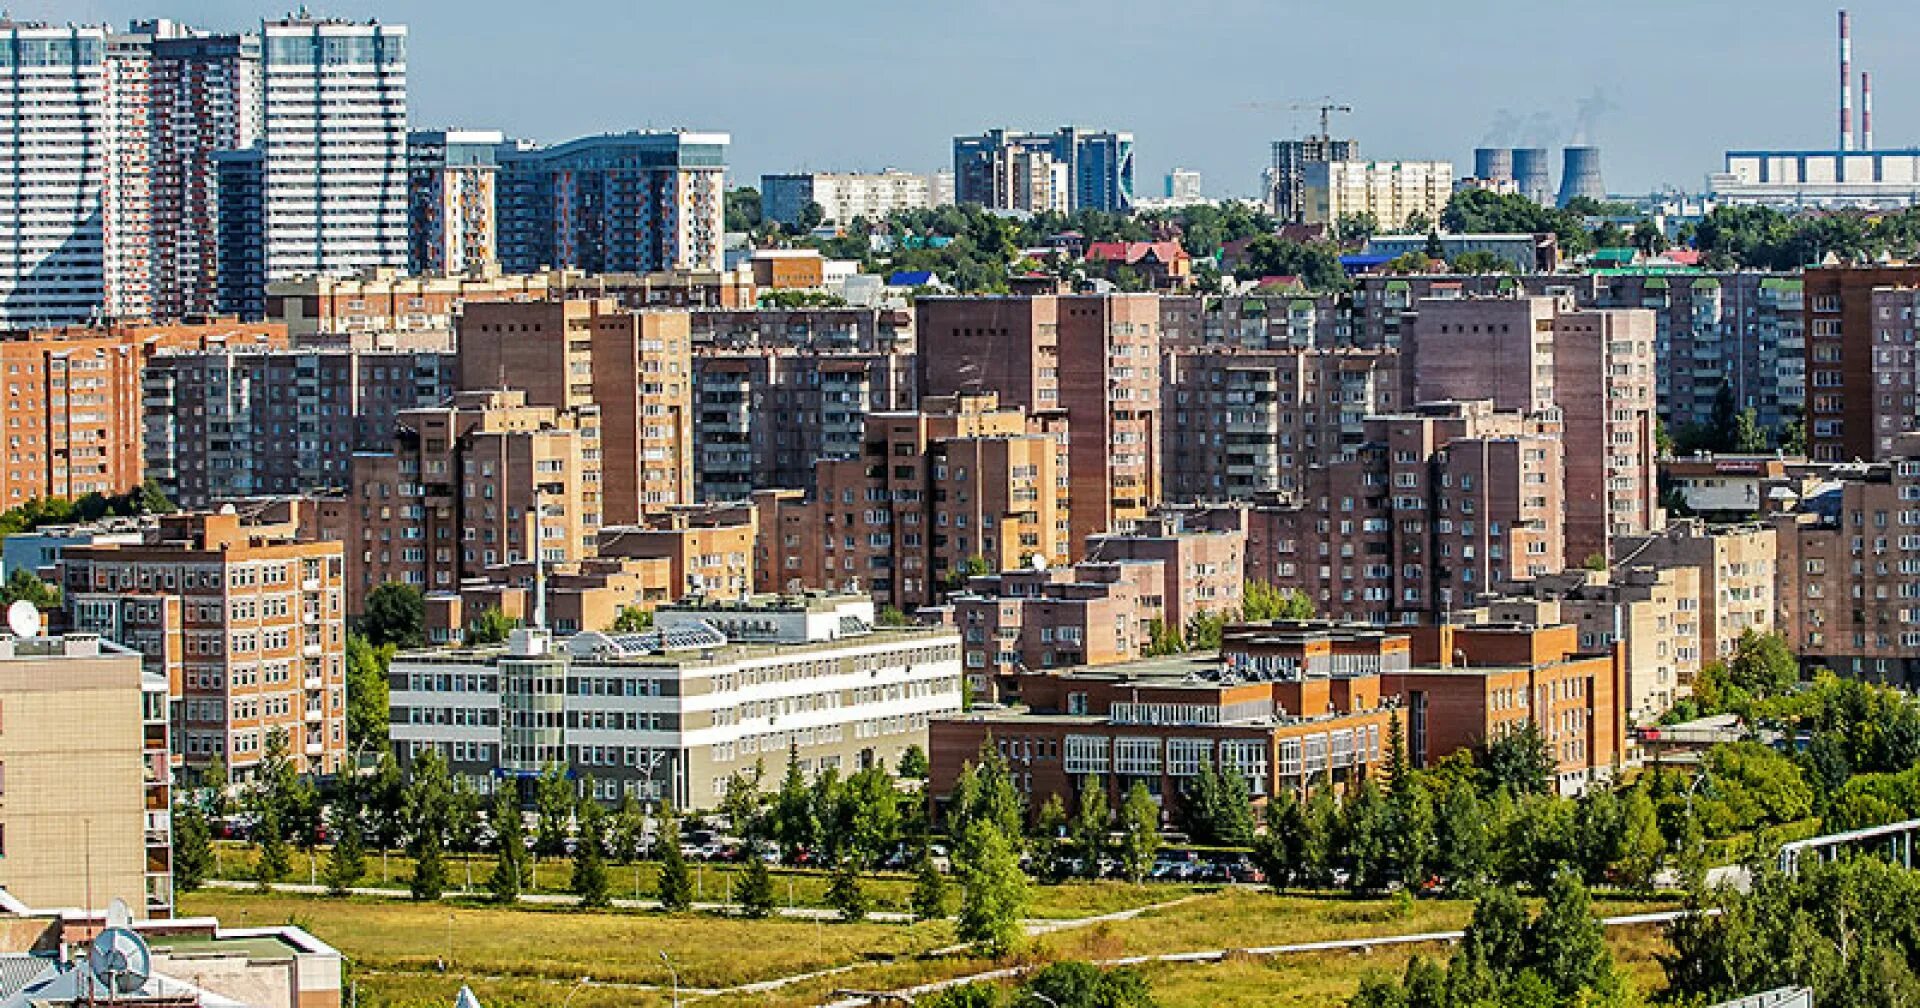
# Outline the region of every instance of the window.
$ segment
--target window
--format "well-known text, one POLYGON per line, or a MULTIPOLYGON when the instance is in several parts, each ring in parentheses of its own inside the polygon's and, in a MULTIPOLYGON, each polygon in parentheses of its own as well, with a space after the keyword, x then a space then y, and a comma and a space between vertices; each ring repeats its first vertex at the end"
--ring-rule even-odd
POLYGON ((1075 775, 1092 773, 1103 774, 1108 773, 1109 761, 1109 739, 1104 737, 1070 735, 1065 738, 1064 770, 1068 775, 1075 775))
POLYGON ((1130 738, 1125 737, 1114 740, 1114 768, 1118 774, 1140 776, 1159 776, 1161 772, 1161 760, 1160 741, 1155 738, 1130 738))

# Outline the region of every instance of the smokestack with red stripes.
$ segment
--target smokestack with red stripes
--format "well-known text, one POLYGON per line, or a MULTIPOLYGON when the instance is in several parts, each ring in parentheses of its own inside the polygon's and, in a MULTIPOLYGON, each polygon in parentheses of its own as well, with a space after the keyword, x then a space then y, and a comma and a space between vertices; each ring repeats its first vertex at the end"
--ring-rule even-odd
POLYGON ((1874 146, 1872 123, 1872 111, 1871 72, 1862 71, 1861 76, 1861 107, 1860 151, 1872 151, 1874 146))
POLYGON ((1840 10, 1838 15, 1839 21, 1839 71, 1840 93, 1839 124, 1840 135, 1838 148, 1842 151, 1851 151, 1853 147, 1852 116, 1852 60, 1850 18, 1847 10, 1840 10))

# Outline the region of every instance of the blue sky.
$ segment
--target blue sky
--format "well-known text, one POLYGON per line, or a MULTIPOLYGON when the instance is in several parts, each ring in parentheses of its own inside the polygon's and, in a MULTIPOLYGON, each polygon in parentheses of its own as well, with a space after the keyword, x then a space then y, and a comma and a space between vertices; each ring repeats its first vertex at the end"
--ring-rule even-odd
MULTIPOLYGON (((1357 108, 1335 128, 1358 137, 1367 156, 1452 159, 1464 172, 1476 143, 1526 140, 1556 146, 1570 138, 1583 103, 1603 109, 1592 121, 1610 191, 1634 192, 1669 183, 1696 190, 1727 147, 1829 145, 1836 131, 1835 6, 1798 0, 1455 0, 1317 0, 1107 0, 817 0, 811 4, 776 0, 463 0, 312 0, 313 12, 409 23, 412 31, 411 90, 414 124, 497 127, 541 141, 624 128, 685 126, 731 132, 735 178, 747 182, 765 171, 941 167, 952 135, 996 125, 1042 129, 1070 122, 1135 132, 1141 191, 1157 193, 1163 172, 1176 165, 1202 170, 1209 194, 1253 193, 1269 139, 1310 126, 1314 115, 1283 108, 1331 94, 1357 108)), ((1920 6, 1909 0, 1855 0, 1855 66, 1874 73, 1878 146, 1920 145, 1920 62, 1898 57, 1920 50, 1920 6)), ((135 16, 166 16, 211 27, 237 28, 288 8, 233 0, 176 0, 167 6, 111 0, 8 0, 15 17, 120 22, 135 16)))

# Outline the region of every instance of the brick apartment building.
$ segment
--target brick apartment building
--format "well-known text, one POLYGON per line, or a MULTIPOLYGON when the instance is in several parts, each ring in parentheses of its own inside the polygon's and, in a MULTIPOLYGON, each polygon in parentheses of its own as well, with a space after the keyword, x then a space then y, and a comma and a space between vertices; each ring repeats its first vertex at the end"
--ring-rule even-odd
POLYGON ((469 390, 508 388, 525 390, 528 405, 571 411, 590 406, 597 409, 604 519, 610 523, 631 523, 676 504, 693 503, 693 376, 688 315, 683 311, 633 311, 608 298, 570 298, 556 301, 479 303, 466 306, 458 327, 461 386, 469 390))
POLYGON ((72 327, 14 333, 0 339, 0 366, 5 372, 7 396, 0 404, 7 432, 6 464, 0 466, 0 510, 47 497, 73 498, 89 493, 120 494, 142 483, 142 371, 153 355, 167 349, 198 349, 226 344, 284 346, 285 334, 278 326, 221 321, 191 324, 117 324, 104 328, 72 327))
POLYGON ((1067 419, 1072 509, 1072 541, 1075 552, 1092 535, 1122 529, 1148 514, 1160 497, 1160 384, 1159 305, 1155 295, 1108 295, 969 298, 931 297, 917 300, 922 396, 995 392, 1005 405, 1041 415, 1058 411, 1067 419))
POLYGON ((1161 614, 1169 627, 1186 628, 1200 615, 1236 614, 1241 610, 1244 584, 1247 579, 1246 551, 1249 511, 1241 506, 1164 509, 1136 522, 1131 531, 1102 534, 1088 539, 1087 559, 1101 561, 1158 561, 1162 580, 1159 590, 1161 614))
POLYGON ((291 524, 247 525, 232 511, 162 516, 140 544, 75 545, 62 550, 60 581, 70 627, 96 633, 143 654, 149 671, 165 675, 170 684, 175 756, 189 768, 202 771, 217 760, 233 775, 244 780, 263 758, 271 734, 282 733, 296 767, 316 773, 335 773, 345 762, 345 565, 340 543, 302 541, 291 524))
POLYGON ((387 451, 355 454, 350 493, 331 507, 322 507, 323 538, 341 540, 345 545, 349 604, 356 613, 367 592, 387 581, 405 582, 429 591, 449 591, 491 566, 535 559, 562 564, 594 555, 603 516, 599 418, 591 405, 569 410, 527 404, 525 392, 515 391, 457 392, 446 405, 400 411, 394 443, 387 451))
POLYGON ((1304 593, 1322 615, 1339 620, 1381 623, 1415 623, 1437 619, 1510 580, 1557 572, 1564 567, 1561 433, 1551 420, 1495 410, 1488 401, 1425 403, 1413 413, 1367 418, 1363 444, 1315 473, 1318 494, 1267 499, 1255 505, 1248 517, 1246 577, 1304 593))
POLYGON ((455 355, 438 351, 363 351, 348 349, 267 350, 229 345, 223 349, 161 353, 148 360, 142 380, 145 470, 177 505, 200 509, 225 499, 346 489, 353 452, 384 449, 392 443, 400 410, 439 404, 457 388, 455 355))
POLYGON ((1915 308, 1920 295, 1920 266, 1893 265, 1869 267, 1817 267, 1804 272, 1808 447, 1813 461, 1886 460, 1894 456, 1898 434, 1916 428, 1917 407, 1914 388, 1915 308))
POLYGON ((1792 649, 1810 666, 1822 666, 1850 675, 1911 686, 1920 681, 1920 481, 1920 433, 1896 435, 1890 460, 1838 469, 1839 485, 1805 502, 1799 512, 1774 517, 1771 531, 1777 534, 1778 627, 1792 649))
POLYGON ((912 411, 918 400, 912 354, 764 347, 739 349, 700 346, 694 356, 694 417, 696 498, 703 502, 743 501, 759 488, 784 487, 812 491, 815 461, 824 457, 850 457, 860 453, 868 413, 912 411))
POLYGON ((656 515, 639 525, 605 526, 600 533, 597 548, 600 556, 664 561, 668 567, 663 585, 671 602, 688 596, 734 598, 750 594, 756 589, 753 553, 758 535, 757 512, 748 505, 732 506, 683 506, 656 515))
POLYGON ((1021 408, 1004 407, 990 394, 924 398, 920 412, 869 414, 862 453, 856 458, 820 460, 816 470, 817 492, 810 501, 777 503, 758 520, 774 539, 768 550, 780 559, 777 583, 761 587, 790 592, 811 588, 868 591, 881 603, 908 609, 933 602, 965 572, 994 571, 1029 565, 1035 556, 1051 564, 1064 562, 1072 547, 1059 430, 1046 428, 1021 408))
POLYGON ((1366 416, 1398 412, 1402 406, 1397 354, 1391 351, 1305 348, 1261 349, 1213 346, 1163 349, 1162 427, 1162 483, 1169 501, 1248 500, 1265 491, 1306 492, 1309 474, 1361 440, 1366 416))
POLYGON ((962 665, 975 699, 1014 701, 1024 673, 1107 665, 1135 660, 1152 641, 1155 622, 1164 620, 1164 564, 1156 559, 1115 561, 1083 561, 1073 566, 1018 570, 973 577, 941 605, 922 607, 916 615, 923 622, 952 626, 962 633, 962 665))
MULTIPOLYGON (((546 564, 540 573, 544 580, 544 626, 558 634, 608 630, 629 606, 648 611, 674 600, 673 582, 667 558, 590 557, 575 561, 546 564)), ((467 641, 470 628, 489 610, 498 610, 505 618, 525 626, 536 622, 540 594, 532 561, 494 566, 465 580, 456 589, 426 594, 426 640, 431 645, 458 645, 467 641)))
POLYGON ((1488 398, 1498 409, 1557 415, 1562 422, 1566 552, 1575 559, 1610 556, 1611 536, 1644 534, 1660 527, 1655 470, 1655 328, 1653 312, 1636 309, 1577 309, 1566 295, 1421 300, 1404 343, 1402 377, 1407 401, 1488 398))

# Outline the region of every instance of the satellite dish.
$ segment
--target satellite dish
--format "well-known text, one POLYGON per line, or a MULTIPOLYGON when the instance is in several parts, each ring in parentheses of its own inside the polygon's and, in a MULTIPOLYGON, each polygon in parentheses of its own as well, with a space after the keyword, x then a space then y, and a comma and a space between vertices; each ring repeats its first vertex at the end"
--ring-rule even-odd
POLYGON ((128 927, 112 926, 102 930, 92 941, 88 954, 88 966, 93 978, 107 990, 111 996, 132 994, 145 986, 151 974, 152 963, 150 950, 142 937, 128 927))
POLYGON ((1031 556, 1029 560, 1030 567, 1036 571, 1045 571, 1048 567, 1048 563, 1047 559, 1044 555, 1035 553, 1031 556))
POLYGON ((30 601, 23 599, 12 602, 7 611, 7 622, 11 631, 16 637, 27 639, 38 637, 42 628, 41 611, 30 601))

